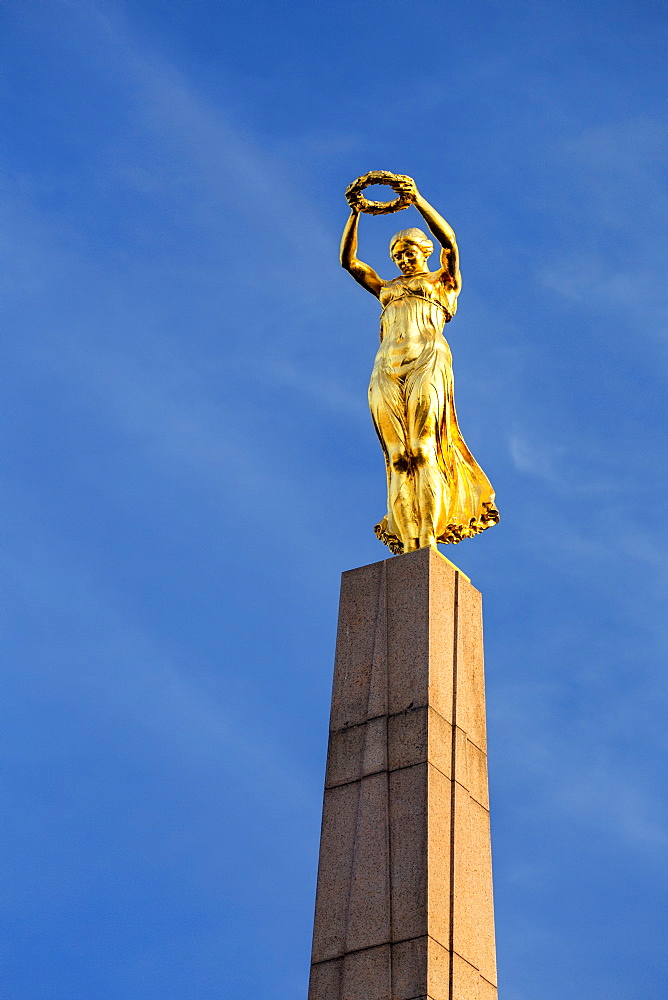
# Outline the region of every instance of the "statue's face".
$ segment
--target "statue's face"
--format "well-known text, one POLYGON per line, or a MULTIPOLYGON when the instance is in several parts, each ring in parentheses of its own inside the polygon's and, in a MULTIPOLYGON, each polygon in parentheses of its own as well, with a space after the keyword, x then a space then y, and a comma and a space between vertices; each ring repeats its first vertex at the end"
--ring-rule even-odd
POLYGON ((410 242, 401 240, 394 244, 392 251, 392 258, 404 275, 424 273, 427 269, 427 257, 423 251, 415 244, 410 242))

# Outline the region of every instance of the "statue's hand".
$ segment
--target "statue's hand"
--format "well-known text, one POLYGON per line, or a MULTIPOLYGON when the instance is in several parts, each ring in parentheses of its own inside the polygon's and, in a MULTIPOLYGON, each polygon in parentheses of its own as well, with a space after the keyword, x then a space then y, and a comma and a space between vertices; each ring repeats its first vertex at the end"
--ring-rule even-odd
POLYGON ((345 196, 351 210, 355 214, 361 214, 360 202, 361 192, 355 190, 351 191, 350 188, 345 191, 345 196))
POLYGON ((419 194, 415 181, 408 176, 397 181, 394 189, 399 193, 408 196, 412 202, 419 194))

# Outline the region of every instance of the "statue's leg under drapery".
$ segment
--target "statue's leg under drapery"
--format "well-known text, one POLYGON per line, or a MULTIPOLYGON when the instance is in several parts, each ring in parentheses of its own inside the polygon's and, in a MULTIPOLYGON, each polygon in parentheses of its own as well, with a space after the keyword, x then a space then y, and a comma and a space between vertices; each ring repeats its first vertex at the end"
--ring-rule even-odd
POLYGON ((384 373, 374 374, 369 396, 372 416, 375 428, 386 458, 388 506, 387 525, 389 533, 395 535, 402 543, 404 552, 416 549, 419 543, 420 528, 416 501, 414 468, 408 440, 405 416, 405 397, 403 380, 391 378, 384 373))
POLYGON ((446 389, 442 375, 427 366, 422 369, 407 383, 405 404, 409 454, 413 471, 413 485, 419 532, 418 539, 419 547, 435 546, 439 524, 443 519, 448 500, 447 495, 448 484, 444 476, 439 458, 439 443, 446 389))

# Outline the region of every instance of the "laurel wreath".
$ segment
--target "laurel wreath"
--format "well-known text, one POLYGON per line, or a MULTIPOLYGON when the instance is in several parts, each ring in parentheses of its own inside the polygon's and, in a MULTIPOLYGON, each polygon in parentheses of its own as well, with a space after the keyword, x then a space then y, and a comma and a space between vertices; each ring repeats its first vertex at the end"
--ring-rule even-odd
POLYGON ((346 190, 345 195, 350 207, 366 214, 376 215, 389 214, 406 209, 413 203, 414 196, 408 191, 398 189, 398 182, 409 182, 413 184, 412 178, 387 171, 371 171, 352 182, 346 190), (368 186, 377 184, 387 185, 393 188, 397 195, 394 200, 386 202, 368 200, 362 193, 368 186))

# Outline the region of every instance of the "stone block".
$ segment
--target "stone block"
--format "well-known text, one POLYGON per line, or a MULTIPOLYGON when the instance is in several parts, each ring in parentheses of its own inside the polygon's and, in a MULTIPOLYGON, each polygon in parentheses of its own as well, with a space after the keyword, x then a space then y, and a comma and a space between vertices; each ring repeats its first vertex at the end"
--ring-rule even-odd
POLYGON ((444 948, 450 948, 451 884, 451 795, 452 783, 436 768, 429 764, 428 771, 427 859, 427 926, 429 935, 444 948))
POLYGON ((393 1000, 391 993, 391 953, 390 944, 346 955, 344 962, 342 992, 341 1000, 393 1000))
POLYGON ((456 723, 466 734, 468 739, 486 754, 487 748, 486 737, 483 643, 482 630, 482 599, 480 594, 470 583, 460 579, 458 590, 457 681, 457 714, 456 723))
POLYGON ((427 988, 429 997, 433 1000, 449 1000, 451 969, 451 956, 449 951, 431 937, 427 938, 427 988))
POLYGON ((455 569, 449 561, 433 550, 421 550, 430 552, 429 566, 430 596, 429 640, 430 657, 429 672, 429 704, 447 722, 452 723, 453 695, 453 667, 455 640, 454 632, 456 576, 455 569))
POLYGON ((429 762, 450 778, 452 755, 452 727, 439 714, 429 707, 424 707, 400 713, 388 718, 388 764, 390 770, 425 762, 429 762))
POLYGON ((417 937, 427 933, 427 821, 428 808, 427 763, 390 772, 390 841, 392 904, 392 939, 396 941, 417 937))
POLYGON ((362 777, 362 762, 363 758, 366 724, 363 723, 330 733, 326 769, 325 787, 330 788, 358 780, 362 777))
POLYGON ((449 778, 451 777, 452 759, 452 746, 453 728, 443 717, 440 713, 429 707, 428 712, 428 761, 444 775, 449 778))
POLYGON ((387 717, 383 716, 349 728, 330 733, 326 773, 325 787, 328 788, 358 780, 365 776, 387 770, 387 717))
POLYGON ((497 1000, 498 996, 498 990, 496 985, 489 982, 482 976, 480 976, 478 984, 478 1000, 497 1000))
POLYGON ((411 708, 428 705, 429 686, 429 549, 415 551, 400 559, 395 559, 387 561, 387 651, 389 702, 389 713, 393 715, 411 708))
POLYGON ((386 772, 365 778, 360 782, 354 851, 351 871, 345 951, 356 951, 389 942, 391 938, 389 843, 388 777, 386 772))
POLYGON ((478 971, 455 952, 452 956, 452 1000, 481 1000, 480 989, 481 978, 478 971))
POLYGON ((312 961, 317 962, 341 956, 345 951, 348 907, 351 875, 353 868, 359 794, 359 783, 354 783, 326 791, 324 800, 314 928, 312 961))
POLYGON ((330 725, 330 729, 334 731, 366 721, 369 699, 374 651, 378 644, 381 622, 384 606, 384 582, 386 573, 384 563, 378 563, 342 574, 342 580, 330 725))
POLYGON ((311 965, 308 1000, 341 1000, 342 988, 343 958, 311 965))
POLYGON ((426 993, 427 985, 427 935, 396 943, 392 946, 392 992, 393 1000, 410 1000, 426 993))
POLYGON ((457 741, 455 758, 456 776, 458 783, 468 790, 472 797, 486 809, 489 809, 487 762, 486 754, 467 738, 463 731, 457 727, 455 731, 457 741))
POLYGON ((453 932, 453 951, 475 968, 493 984, 496 980, 489 815, 485 809, 472 799, 465 789, 455 784, 455 849, 454 854, 455 864, 453 884, 454 903, 453 932))
POLYGON ((374 774, 382 770, 388 770, 388 739, 387 732, 388 720, 386 715, 381 717, 372 718, 366 723, 363 747, 362 774, 367 775, 374 774))
POLYGON ((428 707, 422 707, 408 710, 388 718, 388 764, 390 770, 426 762, 428 758, 428 707))

